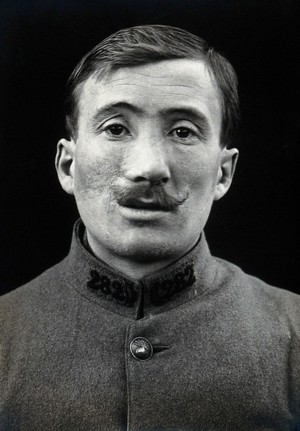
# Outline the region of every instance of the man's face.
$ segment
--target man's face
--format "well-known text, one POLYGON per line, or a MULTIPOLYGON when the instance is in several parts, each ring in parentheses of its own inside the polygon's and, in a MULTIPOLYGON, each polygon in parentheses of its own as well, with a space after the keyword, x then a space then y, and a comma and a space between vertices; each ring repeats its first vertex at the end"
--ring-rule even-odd
POLYGON ((101 257, 101 251, 140 260, 161 258, 167 256, 177 258, 190 249, 196 242, 207 220, 213 201, 223 196, 229 187, 233 171, 235 150, 222 149, 220 145, 221 109, 218 91, 204 63, 200 61, 177 59, 137 67, 121 68, 102 79, 90 78, 83 85, 79 102, 78 132, 76 141, 66 141, 67 153, 71 159, 68 186, 62 186, 70 193, 74 193, 79 212, 87 229, 89 242, 101 257))

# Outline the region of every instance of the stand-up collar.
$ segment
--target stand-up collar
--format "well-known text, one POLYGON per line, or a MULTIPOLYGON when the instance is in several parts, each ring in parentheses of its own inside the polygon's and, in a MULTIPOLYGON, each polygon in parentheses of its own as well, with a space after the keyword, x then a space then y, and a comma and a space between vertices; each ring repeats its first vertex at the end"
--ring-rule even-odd
POLYGON ((151 274, 139 280, 128 277, 114 269, 95 257, 84 245, 84 237, 85 227, 80 219, 75 224, 70 252, 65 262, 67 266, 66 271, 68 283, 89 299, 112 311, 129 316, 134 312, 135 318, 140 318, 149 312, 153 313, 160 312, 170 307, 176 306, 199 295, 211 285, 215 275, 215 266, 210 254, 203 232, 197 245, 188 253, 180 259, 164 269, 151 274))

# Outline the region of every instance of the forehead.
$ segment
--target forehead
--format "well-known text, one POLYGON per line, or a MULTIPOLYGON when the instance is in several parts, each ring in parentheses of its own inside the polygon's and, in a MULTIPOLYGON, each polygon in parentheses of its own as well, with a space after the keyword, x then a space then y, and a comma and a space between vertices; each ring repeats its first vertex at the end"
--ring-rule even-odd
POLYGON ((221 122, 221 105, 217 86, 204 61, 198 60, 177 59, 133 67, 124 67, 99 78, 93 76, 83 83, 79 98, 79 120, 92 115, 95 110, 99 110, 103 106, 124 102, 136 106, 147 115, 155 116, 161 109, 165 112, 169 109, 197 109, 211 122, 215 125, 221 122))

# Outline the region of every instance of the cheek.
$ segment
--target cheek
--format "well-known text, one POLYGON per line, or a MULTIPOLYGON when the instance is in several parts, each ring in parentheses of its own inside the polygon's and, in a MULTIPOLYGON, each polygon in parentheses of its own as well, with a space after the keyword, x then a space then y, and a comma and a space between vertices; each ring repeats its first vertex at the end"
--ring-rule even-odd
POLYGON ((217 182, 218 174, 218 162, 215 157, 213 159, 202 153, 201 155, 195 154, 191 157, 185 158, 181 158, 180 163, 175 168, 177 172, 176 176, 179 182, 183 184, 187 184, 191 193, 199 195, 205 195, 213 191, 217 182))
POLYGON ((120 169, 122 162, 122 156, 110 151, 96 151, 88 150, 84 152, 80 151, 76 154, 75 161, 74 183, 75 195, 78 198, 86 200, 96 195, 98 196, 108 192, 111 188, 114 182, 120 175, 120 169))

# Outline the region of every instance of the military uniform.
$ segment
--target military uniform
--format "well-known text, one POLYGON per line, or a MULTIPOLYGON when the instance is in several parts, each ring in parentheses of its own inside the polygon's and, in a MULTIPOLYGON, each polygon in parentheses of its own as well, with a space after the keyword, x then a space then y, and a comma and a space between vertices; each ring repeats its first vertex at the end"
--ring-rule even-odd
POLYGON ((204 235, 194 249, 181 259, 167 268, 137 281, 124 276, 97 259, 84 246, 84 227, 79 220, 75 226, 70 253, 64 260, 29 283, 0 298, 0 431, 14 430, 155 431, 210 431, 299 430, 300 416, 300 296, 271 286, 249 275, 234 265, 211 256, 204 235))

